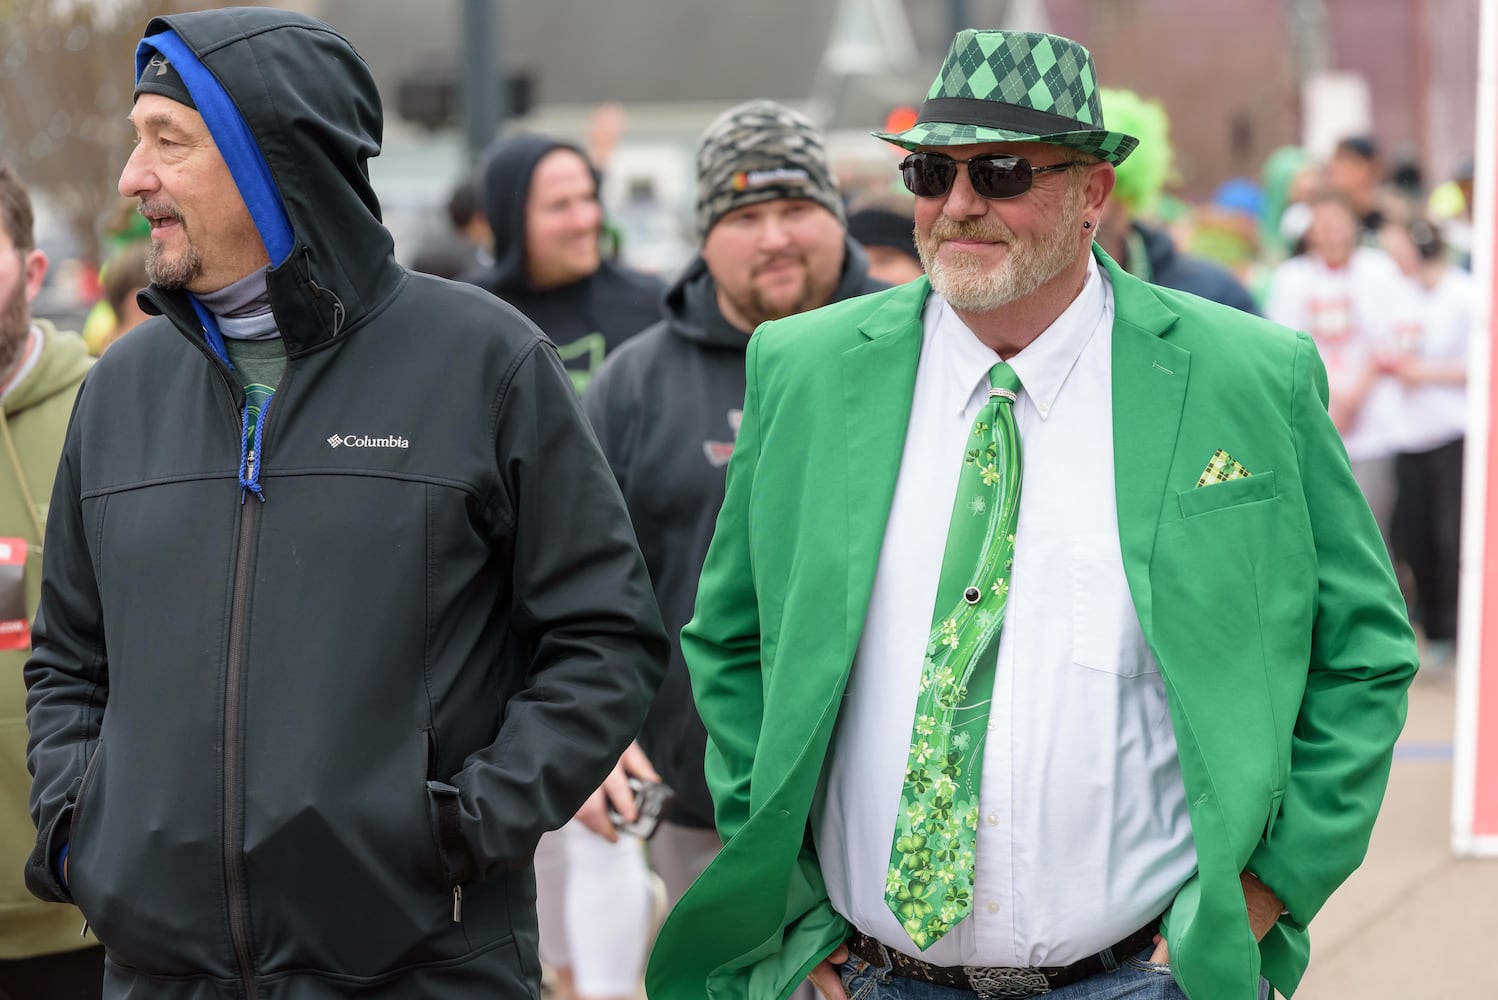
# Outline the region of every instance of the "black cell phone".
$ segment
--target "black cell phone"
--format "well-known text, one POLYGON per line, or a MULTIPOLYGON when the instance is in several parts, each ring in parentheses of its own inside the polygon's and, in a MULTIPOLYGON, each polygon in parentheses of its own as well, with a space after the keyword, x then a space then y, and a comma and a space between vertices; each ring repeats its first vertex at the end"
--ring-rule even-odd
POLYGON ((656 831, 665 808, 675 794, 670 788, 659 782, 652 782, 632 776, 627 779, 634 796, 634 800, 638 813, 636 820, 628 823, 611 805, 607 811, 608 818, 618 831, 648 840, 656 831))

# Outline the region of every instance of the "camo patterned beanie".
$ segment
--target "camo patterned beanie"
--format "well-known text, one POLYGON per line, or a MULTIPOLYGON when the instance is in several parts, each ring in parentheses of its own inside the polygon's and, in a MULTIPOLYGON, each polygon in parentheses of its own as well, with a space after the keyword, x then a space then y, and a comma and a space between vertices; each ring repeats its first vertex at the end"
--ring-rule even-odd
POLYGON ((727 110, 707 127, 697 147, 698 189, 696 215, 699 240, 728 212, 750 204, 789 198, 809 199, 821 205, 845 225, 842 201, 827 163, 824 138, 805 116, 770 100, 753 100, 727 110))

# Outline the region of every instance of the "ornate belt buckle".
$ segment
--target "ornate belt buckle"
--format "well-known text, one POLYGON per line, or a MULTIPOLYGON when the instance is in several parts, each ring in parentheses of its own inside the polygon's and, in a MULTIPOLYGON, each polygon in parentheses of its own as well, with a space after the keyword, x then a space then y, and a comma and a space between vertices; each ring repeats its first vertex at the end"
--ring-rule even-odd
POLYGON ((971 987, 981 1000, 999 1000, 1003 998, 1024 998, 1051 993, 1051 985, 1045 974, 1034 969, 965 966, 964 971, 971 987))

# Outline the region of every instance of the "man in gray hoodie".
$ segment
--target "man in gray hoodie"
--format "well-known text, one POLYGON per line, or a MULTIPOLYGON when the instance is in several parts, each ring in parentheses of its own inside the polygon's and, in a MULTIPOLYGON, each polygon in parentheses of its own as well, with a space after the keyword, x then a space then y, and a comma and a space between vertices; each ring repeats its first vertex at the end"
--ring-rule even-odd
POLYGON ((623 492, 673 645, 667 674, 639 740, 675 798, 651 848, 651 859, 674 904, 720 848, 704 774, 706 733, 694 707, 687 670, 676 637, 693 612, 697 583, 725 490, 725 471, 737 434, 745 392, 744 355, 757 325, 886 287, 868 276, 868 260, 861 247, 847 236, 843 206, 826 160, 823 137, 804 116, 770 101, 756 100, 731 108, 708 126, 698 145, 697 228, 702 250, 665 295, 665 318, 623 344, 603 365, 585 395, 583 404, 623 492))

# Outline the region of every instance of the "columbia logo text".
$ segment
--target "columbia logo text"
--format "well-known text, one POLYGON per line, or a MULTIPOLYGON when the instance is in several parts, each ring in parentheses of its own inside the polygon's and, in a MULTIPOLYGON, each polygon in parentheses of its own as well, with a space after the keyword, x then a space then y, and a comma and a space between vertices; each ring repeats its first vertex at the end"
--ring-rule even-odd
POLYGON ((354 448, 379 448, 406 449, 410 447, 408 439, 398 436, 373 437, 362 435, 335 435, 326 438, 328 443, 333 448, 343 447, 354 448))

